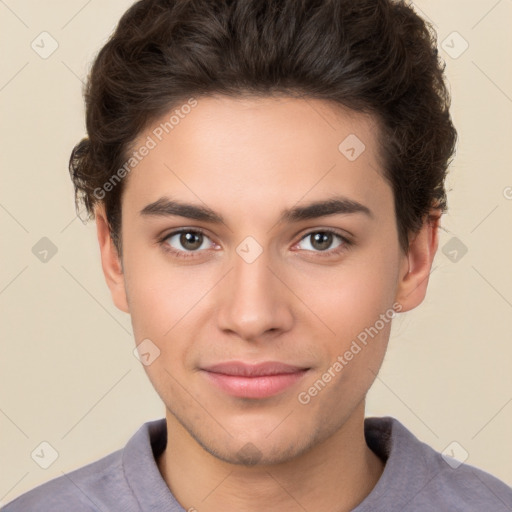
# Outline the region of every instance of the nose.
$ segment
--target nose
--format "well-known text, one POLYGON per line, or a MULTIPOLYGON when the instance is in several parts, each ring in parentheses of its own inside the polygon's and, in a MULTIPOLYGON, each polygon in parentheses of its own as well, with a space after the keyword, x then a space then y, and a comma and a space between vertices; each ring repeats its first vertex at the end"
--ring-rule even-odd
POLYGON ((270 336, 274 337, 280 332, 284 332, 292 328, 294 318, 292 306, 293 295, 280 278, 277 271, 269 260, 268 253, 264 251, 256 260, 249 263, 237 254, 234 255, 233 267, 224 280, 224 285, 222 289, 222 297, 219 297, 218 320, 218 325, 221 330, 233 332, 241 339, 254 342, 270 336))

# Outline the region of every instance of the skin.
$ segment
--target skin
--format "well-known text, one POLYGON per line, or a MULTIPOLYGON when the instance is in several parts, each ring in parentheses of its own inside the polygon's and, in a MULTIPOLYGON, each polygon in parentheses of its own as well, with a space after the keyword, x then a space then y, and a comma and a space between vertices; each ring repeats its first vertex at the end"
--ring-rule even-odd
MULTIPOLYGON (((384 464, 366 445, 364 437, 364 399, 383 361, 389 337, 391 321, 307 404, 301 404, 296 396, 311 387, 363 331, 398 302, 401 313, 413 309, 423 301, 438 242, 437 231, 439 216, 413 237, 406 255, 399 248, 392 189, 382 176, 375 120, 317 99, 200 97, 198 104, 128 175, 122 200, 122 262, 112 244, 102 204, 96 208, 97 230, 104 274, 116 306, 131 315, 136 344, 148 338, 160 349, 160 356, 144 369, 165 404, 169 443, 157 463, 164 480, 185 509, 239 511, 351 510, 369 494, 383 472, 384 464), (228 395, 211 384, 199 368, 231 359, 248 362, 277 361, 310 368, 301 380, 277 395, 262 399, 244 399, 228 395), (282 209, 330 198, 335 191, 370 208, 373 218, 360 213, 330 215, 297 222, 277 222, 282 209), (223 216, 224 225, 174 216, 142 216, 140 210, 163 196, 211 208, 223 216), (203 229, 206 235, 199 249, 181 244, 179 235, 158 244, 159 239, 182 227, 203 229), (339 254, 326 255, 345 243, 335 236, 323 251, 310 235, 329 227, 354 241, 339 254), (355 161, 349 161, 337 148, 349 134, 356 134, 367 148, 355 161), (255 239, 263 252, 250 264, 235 251, 248 235, 255 239), (182 259, 163 250, 165 244, 193 256, 182 259)), ((168 113, 139 135, 139 147, 159 124, 170 117, 168 113)))

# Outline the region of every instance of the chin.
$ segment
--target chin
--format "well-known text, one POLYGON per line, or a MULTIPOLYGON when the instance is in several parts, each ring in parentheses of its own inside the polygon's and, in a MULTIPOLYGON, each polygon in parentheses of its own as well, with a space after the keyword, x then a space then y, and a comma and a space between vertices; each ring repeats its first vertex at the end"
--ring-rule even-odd
POLYGON ((246 466, 261 466, 285 463, 306 452, 323 438, 328 436, 328 432, 316 432, 308 433, 302 427, 292 431, 284 429, 280 432, 272 431, 276 426, 275 422, 272 427, 264 430, 260 429, 250 432, 247 428, 239 435, 235 434, 235 429, 226 429, 229 434, 224 431, 222 437, 213 439, 210 432, 187 429, 189 433, 202 448, 216 458, 230 464, 246 466))
POLYGON ((274 447, 264 446, 260 443, 256 444, 250 441, 243 444, 239 449, 224 446, 218 447, 210 445, 202 444, 203 448, 216 458, 231 464, 250 467, 280 464, 285 463, 303 453, 307 449, 296 445, 292 446, 286 446, 280 445, 278 449, 274 447))

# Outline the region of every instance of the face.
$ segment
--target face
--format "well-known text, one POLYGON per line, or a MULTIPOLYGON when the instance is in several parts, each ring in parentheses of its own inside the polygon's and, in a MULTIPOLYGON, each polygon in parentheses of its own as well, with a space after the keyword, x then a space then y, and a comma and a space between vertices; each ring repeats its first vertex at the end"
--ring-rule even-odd
POLYGON ((383 360, 394 312, 414 307, 404 299, 402 276, 407 273, 408 259, 399 249, 392 190, 382 176, 375 123, 370 117, 340 109, 320 100, 283 98, 236 99, 219 96, 202 98, 165 135, 160 126, 170 119, 168 113, 141 134, 134 147, 154 144, 128 176, 122 202, 123 274, 111 288, 116 304, 131 315, 136 344, 145 343, 148 376, 172 417, 206 450, 224 461, 249 463, 256 458, 261 463, 278 463, 305 452, 340 429, 363 401, 383 360))

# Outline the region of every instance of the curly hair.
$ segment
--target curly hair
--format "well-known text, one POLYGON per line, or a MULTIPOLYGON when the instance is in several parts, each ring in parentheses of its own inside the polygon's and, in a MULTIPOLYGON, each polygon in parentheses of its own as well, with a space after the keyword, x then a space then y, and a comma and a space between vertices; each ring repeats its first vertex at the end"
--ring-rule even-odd
POLYGON ((407 253, 410 236, 418 231, 432 211, 447 212, 447 202, 444 182, 458 137, 449 113, 450 99, 444 76, 445 65, 438 56, 436 31, 403 1, 385 0, 139 0, 125 12, 112 35, 97 55, 89 74, 85 90, 87 136, 73 148, 68 167, 75 187, 75 204, 78 212, 83 201, 90 218, 94 218, 95 205, 103 202, 112 239, 121 255, 121 200, 125 179, 106 194, 96 193, 125 163, 134 140, 153 121, 190 98, 218 94, 234 97, 284 95, 327 100, 358 112, 370 114, 377 121, 384 177, 392 187, 400 250, 407 253))

